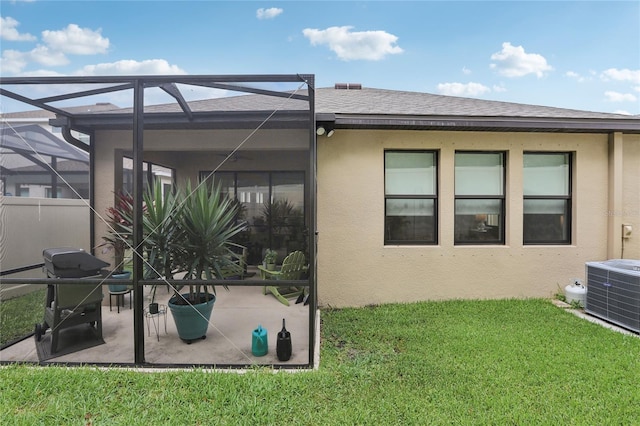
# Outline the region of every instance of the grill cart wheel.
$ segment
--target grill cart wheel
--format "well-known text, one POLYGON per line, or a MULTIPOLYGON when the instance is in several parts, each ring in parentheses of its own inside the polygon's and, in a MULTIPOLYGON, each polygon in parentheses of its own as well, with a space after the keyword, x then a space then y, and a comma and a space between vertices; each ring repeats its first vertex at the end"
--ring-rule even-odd
POLYGON ((42 326, 40 323, 36 323, 35 326, 35 332, 34 330, 35 336, 37 341, 41 341, 41 340, 43 333, 44 335, 42 326))

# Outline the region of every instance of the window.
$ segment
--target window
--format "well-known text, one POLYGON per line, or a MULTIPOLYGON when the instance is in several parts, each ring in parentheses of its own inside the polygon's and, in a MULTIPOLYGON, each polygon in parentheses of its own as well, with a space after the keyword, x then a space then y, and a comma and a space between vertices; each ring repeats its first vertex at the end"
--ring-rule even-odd
MULTIPOLYGON (((248 223, 248 229, 236 237, 234 241, 248 248, 248 264, 256 264, 260 263, 267 248, 276 250, 280 261, 289 253, 295 250, 308 251, 308 231, 306 225, 305 200, 305 173, 301 171, 261 172, 225 172, 214 172, 215 182, 221 184, 222 192, 235 199, 240 203, 240 218, 248 223)), ((200 171, 200 180, 211 176, 210 171, 200 171)))
POLYGON ((505 156, 504 152, 455 152, 455 209, 454 240, 455 244, 504 244, 504 226, 505 156))
MULTIPOLYGON (((142 165, 143 169, 143 189, 146 190, 149 186, 154 187, 156 179, 160 181, 163 193, 173 187, 175 180, 175 170, 171 168, 166 167, 153 163, 144 161, 142 165)), ((122 190, 130 194, 133 194, 133 188, 134 184, 133 179, 133 159, 129 157, 123 156, 123 162, 122 166, 123 170, 123 185, 122 190)))
POLYGON ((571 224, 571 153, 536 153, 524 153, 523 184, 524 203, 523 234, 523 244, 569 244, 571 238, 570 234, 571 224))
POLYGON ((53 197, 53 189, 50 187, 45 187, 45 197, 47 198, 63 198, 62 190, 59 188, 57 189, 55 197, 53 197))
POLYGON ((437 244, 437 156, 435 151, 386 151, 384 160, 385 164, 385 229, 384 240, 385 244, 437 244))

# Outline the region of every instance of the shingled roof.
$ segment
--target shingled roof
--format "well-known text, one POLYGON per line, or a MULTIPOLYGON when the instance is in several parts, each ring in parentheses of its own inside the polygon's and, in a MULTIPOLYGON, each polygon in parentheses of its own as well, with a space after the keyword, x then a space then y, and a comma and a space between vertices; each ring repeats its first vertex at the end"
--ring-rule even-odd
MULTIPOLYGON (((339 128, 424 129, 518 131, 610 132, 617 131, 640 133, 640 116, 635 116, 542 106, 414 92, 362 87, 356 84, 356 89, 339 88, 335 87, 319 88, 315 90, 315 113, 318 121, 339 128)), ((193 112, 217 112, 266 111, 274 110, 285 111, 301 111, 308 108, 306 101, 251 94, 188 102, 193 112)), ((181 110, 177 104, 145 106, 145 113, 176 113, 181 110)))
MULTIPOLYGON (((37 110, 32 110, 20 112, 13 112, 0 114, 0 117, 8 120, 15 119, 29 119, 34 120, 55 118, 55 113, 41 109, 35 109, 37 110)), ((111 111, 111 110, 119 110, 119 107, 111 103, 96 103, 96 104, 77 106, 60 108, 72 114, 80 114, 111 111)))
POLYGON ((335 88, 321 88, 316 91, 316 111, 318 120, 336 128, 412 129, 431 130, 519 131, 572 132, 595 132, 602 133, 618 131, 633 133, 640 133, 640 116, 595 112, 468 98, 423 93, 370 88, 362 88, 356 84, 354 89, 335 88))
MULTIPOLYGON (((412 116, 513 117, 546 118, 612 119, 614 118, 626 120, 634 117, 628 115, 586 111, 515 103, 414 92, 361 87, 357 89, 318 88, 315 92, 315 112, 321 114, 350 115, 412 116)), ((209 111, 287 110, 302 110, 308 107, 305 101, 261 95, 246 94, 244 95, 216 98, 189 102, 189 106, 194 112, 209 111)), ((180 108, 176 103, 159 105, 145 106, 145 112, 160 113, 180 112, 180 108)), ((131 113, 130 108, 117 111, 131 113)))
POLYGON ((316 112, 323 113, 347 114, 384 115, 455 116, 480 117, 511 117, 566 118, 614 118, 629 119, 628 115, 593 112, 522 104, 424 93, 371 88, 349 89, 321 88, 316 90, 316 112))
MULTIPOLYGON (((317 121, 335 128, 348 129, 391 129, 509 131, 586 132, 608 133, 613 132, 640 133, 640 116, 635 116, 533 105, 405 91, 362 87, 358 84, 315 89, 315 112, 317 121)), ((272 117, 273 124, 280 119, 283 126, 291 126, 294 120, 303 120, 310 105, 306 100, 269 96, 262 94, 245 94, 188 102, 192 116, 186 117, 179 104, 145 105, 145 114, 151 114, 145 124, 151 127, 204 128, 238 125, 242 120, 246 120, 244 125, 251 127, 266 114, 277 110, 277 115, 272 117), (252 116, 254 121, 247 118, 252 116)), ((117 128, 122 120, 130 123, 131 108, 113 109, 111 105, 87 110, 73 111, 75 126, 89 128, 117 128)), ((295 94, 307 94, 305 90, 295 94)))

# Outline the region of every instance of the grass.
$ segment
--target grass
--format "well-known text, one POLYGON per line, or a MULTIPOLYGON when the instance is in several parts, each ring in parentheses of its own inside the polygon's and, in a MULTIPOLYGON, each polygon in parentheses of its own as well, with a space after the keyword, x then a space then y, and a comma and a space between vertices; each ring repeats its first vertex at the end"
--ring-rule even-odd
POLYGON ((606 424, 640 424, 640 407, 637 386, 640 381, 640 338, 613 332, 581 319, 542 300, 507 300, 499 301, 452 301, 379 306, 357 309, 323 310, 320 370, 293 374, 256 368, 246 374, 206 373, 201 371, 140 373, 116 369, 107 371, 90 368, 33 367, 14 365, 0 369, 0 418, 7 424, 206 424, 291 424, 314 425, 349 424, 567 424, 583 425, 606 424))
POLYGON ((43 309, 46 292, 46 289, 41 289, 22 296, 0 302, 0 346, 29 334, 34 331, 35 324, 43 321, 43 309))

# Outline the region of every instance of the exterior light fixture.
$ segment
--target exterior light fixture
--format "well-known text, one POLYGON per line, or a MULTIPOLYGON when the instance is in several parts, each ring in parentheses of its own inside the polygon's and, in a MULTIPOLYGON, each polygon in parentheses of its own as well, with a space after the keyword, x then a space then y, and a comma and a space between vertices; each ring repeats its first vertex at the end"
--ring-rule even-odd
POLYGON ((328 128, 324 126, 318 126, 316 132, 317 135, 320 136, 325 135, 326 133, 326 137, 331 137, 334 133, 335 132, 333 128, 328 128))

